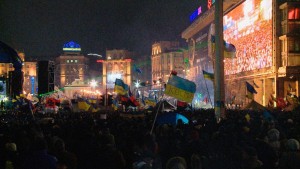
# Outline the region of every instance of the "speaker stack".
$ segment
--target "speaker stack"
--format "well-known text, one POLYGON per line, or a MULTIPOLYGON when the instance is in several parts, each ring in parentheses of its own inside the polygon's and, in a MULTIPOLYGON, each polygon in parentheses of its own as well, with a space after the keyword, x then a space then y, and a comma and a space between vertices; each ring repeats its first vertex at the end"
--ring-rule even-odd
POLYGON ((38 93, 39 95, 48 93, 54 91, 54 70, 55 66, 54 61, 39 61, 38 64, 38 93))

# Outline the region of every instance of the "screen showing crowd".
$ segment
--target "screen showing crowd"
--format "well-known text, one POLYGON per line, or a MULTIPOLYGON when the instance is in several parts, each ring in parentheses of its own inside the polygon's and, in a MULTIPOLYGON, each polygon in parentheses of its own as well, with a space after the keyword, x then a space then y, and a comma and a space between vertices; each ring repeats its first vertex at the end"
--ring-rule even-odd
POLYGON ((241 72, 248 71, 265 68, 272 66, 272 0, 247 0, 241 4, 224 16, 223 22, 224 26, 224 39, 228 42, 234 44, 236 48, 236 58, 226 59, 224 64, 225 70, 226 75, 239 73, 241 72))

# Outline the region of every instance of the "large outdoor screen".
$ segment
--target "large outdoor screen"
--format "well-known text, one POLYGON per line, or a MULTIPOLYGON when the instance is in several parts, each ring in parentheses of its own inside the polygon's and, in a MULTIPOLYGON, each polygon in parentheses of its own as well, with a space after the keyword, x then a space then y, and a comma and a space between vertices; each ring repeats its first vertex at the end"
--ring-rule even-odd
POLYGON ((272 66, 272 0, 247 0, 241 4, 224 16, 223 20, 224 28, 224 39, 228 42, 234 44, 236 48, 236 58, 230 59, 225 59, 225 73, 226 75, 265 68, 272 66))

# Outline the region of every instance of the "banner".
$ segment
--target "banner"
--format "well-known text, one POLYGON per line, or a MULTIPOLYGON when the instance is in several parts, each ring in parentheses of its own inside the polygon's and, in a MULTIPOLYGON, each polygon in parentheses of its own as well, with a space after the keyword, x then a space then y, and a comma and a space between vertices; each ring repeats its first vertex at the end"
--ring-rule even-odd
POLYGON ((193 82, 186 79, 182 78, 181 77, 172 75, 168 81, 166 88, 164 93, 179 100, 184 101, 190 103, 192 102, 196 88, 196 84, 193 82))

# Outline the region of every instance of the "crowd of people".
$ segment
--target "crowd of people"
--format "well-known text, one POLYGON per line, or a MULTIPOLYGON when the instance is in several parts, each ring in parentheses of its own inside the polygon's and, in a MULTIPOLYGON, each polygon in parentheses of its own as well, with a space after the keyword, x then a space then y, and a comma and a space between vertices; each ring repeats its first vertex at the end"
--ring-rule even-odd
POLYGON ((291 112, 268 112, 249 110, 226 110, 226 118, 217 123, 213 109, 181 111, 189 119, 189 123, 185 124, 178 120, 176 125, 166 124, 157 125, 151 130, 155 117, 155 113, 144 112, 145 116, 136 118, 126 118, 119 116, 121 112, 111 111, 93 113, 87 112, 76 113, 72 112, 60 112, 56 114, 35 114, 33 119, 31 115, 18 115, 8 112, 1 114, 0 133, 0 154, 1 168, 10 169, 121 169, 228 169, 293 169, 300 168, 300 154, 299 150, 300 128, 299 124, 300 118, 298 109, 291 112), (107 114, 107 118, 103 118, 103 113, 107 114))

